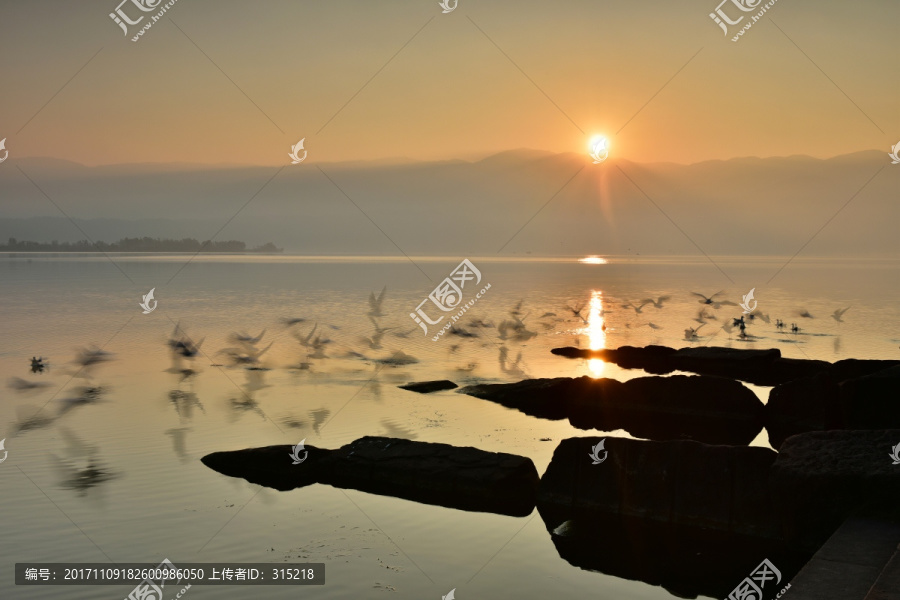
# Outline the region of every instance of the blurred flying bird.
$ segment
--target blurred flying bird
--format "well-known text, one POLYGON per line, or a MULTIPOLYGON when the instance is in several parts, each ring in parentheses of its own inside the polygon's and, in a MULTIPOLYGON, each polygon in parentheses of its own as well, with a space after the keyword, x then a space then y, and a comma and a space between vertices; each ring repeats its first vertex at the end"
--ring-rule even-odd
POLYGON ((716 309, 717 309, 724 305, 737 306, 737 304, 733 302, 725 300, 726 301, 719 301, 715 300, 715 297, 723 293, 725 291, 723 290, 708 297, 702 294, 695 292, 690 293, 701 298, 698 302, 702 304, 709 305, 716 309))
POLYGON ((384 316, 382 309, 382 303, 383 303, 386 291, 386 284, 377 298, 373 292, 370 292, 369 300, 368 300, 370 308, 369 312, 367 313, 369 317, 380 317, 384 316))
POLYGON ((797 314, 801 317, 808 318, 815 318, 814 316, 810 314, 808 310, 804 309, 803 309, 797 314))
POLYGON ((843 322, 842 318, 845 312, 851 308, 848 306, 847 308, 839 309, 835 310, 833 314, 831 315, 833 319, 837 322, 843 322))
POLYGON ((649 298, 642 300, 642 304, 652 304, 655 308, 659 309, 663 308, 663 304, 671 298, 670 296, 660 296, 655 302, 653 298, 649 298))
POLYGON ((705 325, 705 323, 700 325, 696 328, 691 328, 685 329, 684 334, 685 340, 692 341, 698 338, 697 331, 705 325))
POLYGON ((52 384, 48 382, 31 382, 17 377, 13 377, 8 380, 8 387, 18 392, 22 392, 29 391, 51 386, 52 384))

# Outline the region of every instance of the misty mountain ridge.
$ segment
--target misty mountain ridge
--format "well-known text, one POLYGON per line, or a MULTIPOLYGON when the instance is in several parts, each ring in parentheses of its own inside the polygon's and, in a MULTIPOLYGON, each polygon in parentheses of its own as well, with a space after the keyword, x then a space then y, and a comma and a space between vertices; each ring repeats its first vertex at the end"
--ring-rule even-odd
MULTIPOLYGON (((216 239, 241 239, 252 245, 272 241, 290 253, 394 255, 398 246, 409 255, 494 255, 505 245, 501 254, 568 255, 602 254, 689 255, 703 252, 713 255, 792 255, 833 216, 834 220, 803 250, 805 255, 900 256, 894 224, 900 221, 896 197, 896 175, 885 152, 870 150, 824 159, 800 155, 767 158, 745 157, 694 163, 638 163, 614 157, 596 166, 586 155, 517 149, 474 160, 410 161, 401 160, 290 164, 265 186, 277 167, 152 164, 88 166, 51 158, 19 158, 15 163, 95 240, 107 241, 140 236, 209 239, 233 214, 240 212, 216 239)), ((0 239, 79 241, 84 235, 16 169, 0 168, 0 239)))

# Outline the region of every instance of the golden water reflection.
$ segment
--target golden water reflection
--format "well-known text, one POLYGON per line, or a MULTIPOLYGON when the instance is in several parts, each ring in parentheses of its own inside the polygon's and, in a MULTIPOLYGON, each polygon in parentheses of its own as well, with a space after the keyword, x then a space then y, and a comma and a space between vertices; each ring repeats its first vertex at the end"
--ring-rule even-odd
MULTIPOLYGON (((589 349, 594 350, 605 348, 606 340, 606 328, 605 321, 603 317, 603 303, 601 290, 592 290, 585 332, 588 336, 589 340, 589 349)), ((593 358, 588 361, 589 372, 592 377, 599 377, 603 374, 606 364, 602 359, 593 358)))

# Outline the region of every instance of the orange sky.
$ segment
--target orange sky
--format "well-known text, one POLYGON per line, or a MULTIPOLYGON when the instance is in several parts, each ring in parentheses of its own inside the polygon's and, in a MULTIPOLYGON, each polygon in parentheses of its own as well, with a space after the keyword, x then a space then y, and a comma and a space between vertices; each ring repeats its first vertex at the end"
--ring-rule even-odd
POLYGON ((721 158, 802 154, 826 157, 867 149, 888 149, 900 139, 900 89, 896 75, 896 25, 900 4, 884 0, 860 3, 818 2, 814 9, 793 0, 781 0, 735 44, 708 17, 716 1, 622 3, 503 1, 486 4, 460 0, 456 11, 442 15, 436 2, 214 3, 179 2, 135 44, 107 16, 119 2, 105 0, 86 3, 56 1, 0 5, 0 70, 3 74, 0 133, 12 155, 57 157, 91 165, 130 162, 285 164, 290 146, 305 136, 310 159, 318 162, 403 157, 417 160, 471 158, 515 148, 584 152, 591 134, 609 134, 612 155, 640 162, 667 161, 685 163, 721 158))

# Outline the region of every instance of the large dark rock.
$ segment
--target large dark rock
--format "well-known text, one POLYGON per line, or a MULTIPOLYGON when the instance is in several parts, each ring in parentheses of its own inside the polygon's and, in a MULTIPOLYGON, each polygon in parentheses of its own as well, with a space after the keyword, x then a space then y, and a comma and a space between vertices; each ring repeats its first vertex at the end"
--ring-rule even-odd
POLYGON ((828 369, 831 364, 825 361, 782 358, 779 349, 756 350, 715 347, 705 347, 676 349, 660 346, 649 346, 642 348, 624 346, 617 349, 590 350, 570 347, 552 349, 551 353, 570 358, 598 358, 627 369, 638 368, 654 374, 664 374, 679 370, 705 375, 726 377, 760 385, 770 386, 819 373, 828 369))
POLYGON ((890 456, 893 446, 900 443, 900 428, 891 430, 829 431, 804 433, 790 437, 783 443, 770 473, 769 486, 786 523, 791 525, 786 532, 790 540, 797 540, 812 549, 821 545, 849 514, 860 508, 875 506, 897 506, 900 502, 900 465, 894 465, 890 456))
POLYGON ((402 389, 419 393, 431 393, 436 391, 440 391, 454 389, 459 386, 450 380, 437 380, 437 381, 415 382, 399 386, 402 389))
POLYGON ((606 461, 594 465, 591 456, 592 448, 603 438, 587 437, 564 439, 557 448, 540 484, 537 503, 542 514, 555 515, 551 520, 555 526, 568 519, 600 514, 637 518, 674 526, 709 530, 727 534, 781 540, 782 527, 766 487, 769 470, 777 455, 771 450, 759 447, 713 446, 690 441, 653 442, 623 438, 605 438, 606 461))
POLYGON ((203 463, 217 472, 281 490, 287 490, 315 483, 319 483, 464 510, 487 512, 524 517, 533 511, 539 478, 536 468, 530 459, 510 454, 488 452, 474 448, 382 437, 366 436, 336 450, 323 450, 306 446, 310 453, 307 459, 299 465, 292 464, 290 445, 212 453, 202 458, 203 463))
POLYGON ((869 375, 845 381, 840 385, 840 398, 842 425, 848 429, 900 428, 900 367, 896 366, 888 369, 881 370, 869 375))
POLYGON ((777 449, 787 437, 804 432, 837 429, 871 429, 900 428, 900 368, 897 361, 863 360, 851 359, 837 362, 824 372, 812 377, 799 379, 776 386, 770 393, 766 409, 766 426, 772 446, 777 449))
POLYGON ((754 393, 738 382, 716 377, 678 375, 667 377, 644 377, 622 382, 610 379, 595 379, 585 376, 578 378, 533 379, 510 384, 479 385, 460 388, 459 392, 496 402, 534 416, 551 419, 569 419, 573 426, 583 429, 615 430, 624 429, 635 436, 653 439, 693 439, 709 443, 748 444, 762 429, 764 407, 754 393))
POLYGON ((812 377, 799 379, 778 385, 771 390, 765 410, 765 424, 772 447, 778 450, 786 438, 800 433, 823 430, 837 426, 840 419, 838 396, 839 389, 838 384, 828 373, 821 373, 812 377))

